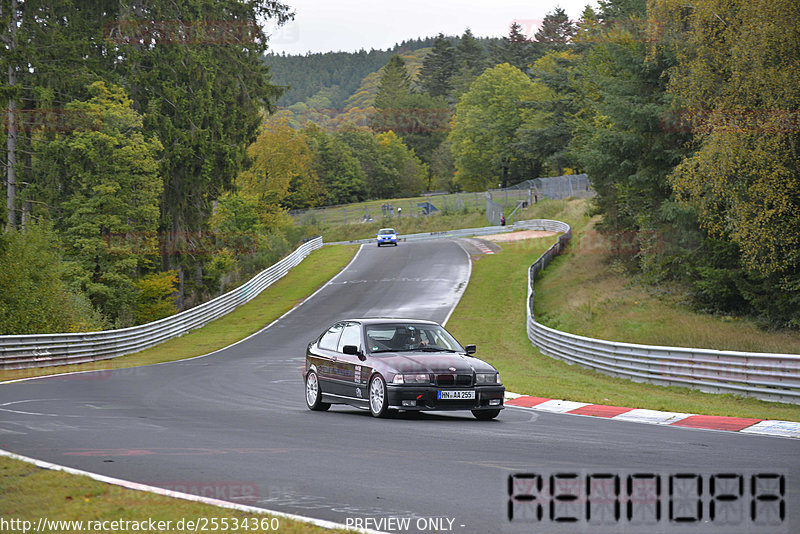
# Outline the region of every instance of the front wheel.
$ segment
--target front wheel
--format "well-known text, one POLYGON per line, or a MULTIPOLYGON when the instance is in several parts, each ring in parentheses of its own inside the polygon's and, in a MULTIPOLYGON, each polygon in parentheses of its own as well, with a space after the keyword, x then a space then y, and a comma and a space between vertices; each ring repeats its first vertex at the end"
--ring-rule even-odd
POLYGON ((309 409, 315 411, 324 411, 330 409, 330 404, 321 401, 322 397, 316 372, 312 371, 309 371, 306 378, 306 401, 309 409))
POLYGON ((472 410, 472 413, 476 419, 481 420, 490 420, 496 418, 499 414, 501 410, 499 409, 494 409, 490 410, 472 410))
POLYGON ((375 375, 370 382, 369 393, 369 406, 371 414, 375 417, 385 417, 388 412, 388 397, 386 385, 384 379, 379 375, 375 375))

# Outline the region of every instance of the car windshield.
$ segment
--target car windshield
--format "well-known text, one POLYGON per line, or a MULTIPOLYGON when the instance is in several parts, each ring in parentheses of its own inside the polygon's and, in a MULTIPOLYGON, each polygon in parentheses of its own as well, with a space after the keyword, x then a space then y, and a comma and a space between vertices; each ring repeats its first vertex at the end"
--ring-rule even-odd
POLYGON ((366 332, 369 351, 373 354, 380 353, 414 351, 433 352, 464 352, 463 348, 445 329, 438 325, 432 324, 402 323, 381 324, 367 325, 366 332))
POLYGON ((395 233, 396 232, 392 229, 382 229, 379 231, 379 235, 390 235, 395 233))

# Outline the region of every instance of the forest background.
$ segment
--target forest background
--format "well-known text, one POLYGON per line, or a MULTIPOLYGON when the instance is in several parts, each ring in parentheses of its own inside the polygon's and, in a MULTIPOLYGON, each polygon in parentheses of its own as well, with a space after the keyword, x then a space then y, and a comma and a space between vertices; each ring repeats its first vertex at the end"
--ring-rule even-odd
POLYGON ((627 245, 622 260, 629 272, 651 284, 680 284, 698 310, 753 316, 769 328, 800 328, 800 26, 800 5, 790 0, 705 0, 689 6, 675 0, 601 0, 573 22, 557 7, 533 30, 513 23, 505 37, 439 36, 400 43, 392 49, 288 56, 271 54, 259 21, 286 22, 291 8, 273 0, 218 0, 114 2, 0 0, 0 109, 4 109, 0 136, 6 203, 0 211, 0 334, 96 330, 140 324, 189 308, 236 285, 278 259, 318 229, 294 225, 289 210, 442 191, 482 191, 542 176, 587 172, 597 193, 592 210, 600 217, 599 230, 627 245))

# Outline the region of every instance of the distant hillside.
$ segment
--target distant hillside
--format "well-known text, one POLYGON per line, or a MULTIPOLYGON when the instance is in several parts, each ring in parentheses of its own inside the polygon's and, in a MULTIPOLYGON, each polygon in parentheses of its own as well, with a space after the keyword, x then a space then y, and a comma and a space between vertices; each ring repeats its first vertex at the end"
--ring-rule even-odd
MULTIPOLYGON (((367 103, 364 99, 363 85, 370 86, 377 84, 377 73, 388 61, 393 54, 401 54, 408 61, 410 56, 417 59, 419 63, 412 61, 408 64, 410 73, 415 74, 424 55, 415 53, 433 46, 434 36, 422 39, 408 40, 396 45, 392 49, 351 52, 331 52, 292 56, 271 54, 265 57, 265 62, 270 68, 273 84, 289 87, 277 103, 281 107, 288 107, 301 102, 318 109, 322 106, 341 109, 363 105, 367 103), (364 80, 370 75, 375 80, 364 80)), ((459 37, 449 37, 454 46, 459 42, 459 37)), ((494 39, 479 39, 486 46, 494 39)))

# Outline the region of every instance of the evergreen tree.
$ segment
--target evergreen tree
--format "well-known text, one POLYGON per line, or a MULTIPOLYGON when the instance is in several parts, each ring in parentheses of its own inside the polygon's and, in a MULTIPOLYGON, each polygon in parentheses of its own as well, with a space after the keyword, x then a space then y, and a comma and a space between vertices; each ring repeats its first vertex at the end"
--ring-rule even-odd
POLYGON ((492 64, 496 65, 506 63, 524 72, 528 72, 528 66, 534 62, 537 56, 532 43, 524 34, 522 30, 522 26, 516 22, 513 22, 510 28, 508 37, 503 37, 499 44, 494 44, 490 45, 490 59, 492 64))
POLYGON ((475 78, 481 74, 486 67, 486 55, 483 47, 480 43, 474 36, 469 28, 467 28, 461 38, 456 50, 456 58, 458 69, 453 81, 454 89, 454 96, 457 97, 464 93, 475 78))
POLYGON ((419 74, 419 82, 423 90, 433 97, 449 97, 453 87, 452 80, 457 71, 456 52, 449 40, 440 33, 436 38, 431 52, 425 58, 419 74))
POLYGON ((70 262, 69 279, 74 288, 86 294, 95 306, 120 326, 130 326, 134 321, 131 311, 135 295, 133 282, 138 275, 147 273, 159 253, 154 236, 157 226, 162 183, 158 174, 157 156, 163 147, 156 137, 147 138, 142 132, 142 117, 132 109, 132 103, 122 88, 95 81, 89 89, 93 97, 88 102, 74 101, 66 109, 96 117, 97 123, 83 129, 35 141, 34 170, 39 182, 60 181, 64 187, 61 192, 54 192, 52 201, 59 206, 57 228, 63 236, 67 258, 70 262))
MULTIPOLYGON (((397 55, 392 57, 382 73, 375 101, 376 111, 370 119, 371 128, 377 133, 393 132, 401 137, 404 143, 415 152, 416 156, 427 162, 430 154, 445 138, 449 123, 450 109, 443 95, 435 97, 414 91, 403 59, 397 55)), ((452 54, 452 46, 448 51, 452 54)))
POLYGON ((314 168, 327 192, 326 203, 330 205, 344 204, 365 200, 367 193, 366 176, 358 160, 347 145, 338 138, 324 131, 315 125, 310 125, 307 129, 314 155, 314 168))
MULTIPOLYGON (((257 22, 263 17, 273 18, 280 22, 288 18, 287 7, 271 0, 197 0, 191 4, 171 2, 146 3, 138 20, 170 21, 166 34, 143 28, 147 41, 144 46, 135 41, 120 43, 120 52, 126 59, 122 66, 132 88, 131 95, 137 108, 145 112, 145 130, 156 134, 165 147, 160 163, 164 186, 161 207, 161 228, 166 239, 165 249, 174 250, 172 242, 189 232, 208 231, 213 201, 232 188, 237 174, 245 167, 248 146, 257 138, 262 110, 271 111, 281 90, 269 82, 268 69, 262 60, 268 41, 257 22), (225 34, 226 29, 236 30, 230 37, 225 34)), ((178 269, 181 286, 179 305, 189 304, 182 299, 188 294, 196 302, 202 299, 205 292, 218 290, 204 287, 202 280, 203 262, 210 258, 187 255, 171 255, 163 258, 164 269, 178 269)))
POLYGON ((645 16, 647 9, 646 4, 648 0, 598 0, 598 14, 603 23, 610 27, 617 25, 624 25, 629 26, 631 18, 639 18, 645 16))
POLYGON ((598 42, 602 33, 602 26, 598 14, 591 6, 587 5, 582 13, 580 18, 576 24, 573 39, 575 50, 580 53, 586 53, 594 43, 598 42))
POLYGON ((535 84, 541 89, 538 98, 525 103, 525 119, 518 132, 516 145, 521 152, 527 154, 535 163, 533 175, 559 175, 564 173, 565 168, 574 167, 572 158, 567 148, 572 136, 572 118, 578 111, 575 95, 575 91, 570 82, 579 58, 570 51, 552 51, 536 61, 532 70, 535 84))
POLYGON ((405 62, 399 55, 395 54, 389 60, 383 69, 380 79, 377 93, 374 104, 377 109, 382 110, 387 110, 396 107, 398 103, 412 93, 411 78, 406 68, 405 62))
POLYGON ((570 42, 576 31, 575 25, 568 17, 565 11, 561 7, 556 7, 553 11, 546 14, 541 26, 534 36, 537 46, 542 54, 550 50, 564 50, 570 42))
POLYGON ((462 36, 460 41, 456 49, 457 53, 457 57, 460 67, 468 70, 477 75, 485 68, 485 63, 486 59, 483 47, 480 43, 474 36, 470 28, 467 28, 462 36))

